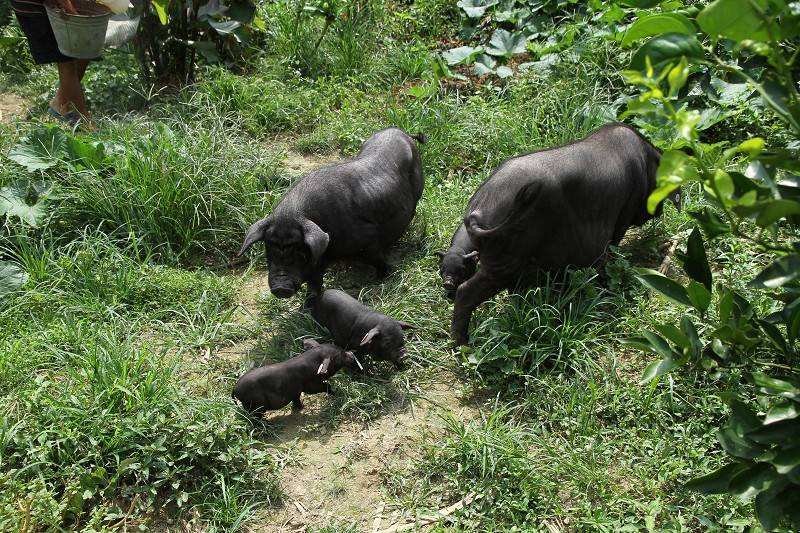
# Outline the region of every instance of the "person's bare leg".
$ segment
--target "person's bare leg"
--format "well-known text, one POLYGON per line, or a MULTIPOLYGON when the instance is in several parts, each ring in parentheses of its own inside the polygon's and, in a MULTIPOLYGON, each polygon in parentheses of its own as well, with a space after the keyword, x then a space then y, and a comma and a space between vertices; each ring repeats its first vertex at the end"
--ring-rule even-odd
POLYGON ((57 111, 63 115, 75 110, 88 119, 90 115, 85 100, 81 80, 87 68, 88 62, 83 60, 75 60, 66 62, 58 63, 58 68, 60 84, 55 97, 51 102, 51 106, 57 111))

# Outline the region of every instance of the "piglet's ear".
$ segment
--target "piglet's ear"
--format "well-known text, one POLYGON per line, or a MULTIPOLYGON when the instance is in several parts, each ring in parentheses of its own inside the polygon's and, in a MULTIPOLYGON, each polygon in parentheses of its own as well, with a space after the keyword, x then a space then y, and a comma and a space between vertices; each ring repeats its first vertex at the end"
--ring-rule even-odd
POLYGON ((310 220, 306 219, 303 223, 304 241, 311 251, 314 262, 317 262, 327 249, 329 242, 329 235, 322 230, 317 224, 310 220))
POLYGON ((323 360, 323 361, 320 365, 317 371, 317 375, 324 375, 328 373, 329 365, 330 367, 331 359, 328 357, 323 360))
POLYGON ((245 239, 241 249, 238 253, 237 257, 241 256, 255 243, 264 238, 266 229, 269 225, 268 219, 264 218, 252 224, 246 233, 245 239))
POLYGON ((380 329, 376 326, 369 330, 362 339, 359 346, 364 346, 370 343, 376 336, 380 334, 380 329))
POLYGON ((309 350, 317 347, 320 346, 319 342, 313 339, 304 339, 303 342, 303 347, 305 350, 309 350))
POLYGON ((409 323, 402 321, 397 321, 401 328, 401 329, 406 330, 412 330, 417 328, 413 325, 409 323))
POLYGON ((435 251, 436 255, 441 259, 445 257, 446 253, 447 252, 441 251, 435 251))

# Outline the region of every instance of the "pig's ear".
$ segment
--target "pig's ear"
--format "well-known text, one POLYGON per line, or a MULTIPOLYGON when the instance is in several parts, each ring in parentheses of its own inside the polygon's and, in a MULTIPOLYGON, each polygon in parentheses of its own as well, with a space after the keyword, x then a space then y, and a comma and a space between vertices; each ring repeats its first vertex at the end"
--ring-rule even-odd
POLYGON ((673 204, 677 211, 681 211, 682 205, 682 192, 680 188, 678 188, 668 196, 669 199, 673 204))
POLYGON ((322 230, 317 224, 310 220, 305 220, 303 223, 304 239, 305 243, 311 251, 314 262, 318 261, 328 247, 329 241, 329 235, 322 230))
POLYGON ((435 251, 436 255, 441 259, 445 258, 446 252, 442 251, 435 251))
POLYGON ((359 346, 364 346, 369 344, 376 336, 380 334, 380 330, 378 326, 376 326, 369 330, 362 339, 359 346))
POLYGON ((317 371, 317 375, 326 375, 328 372, 329 367, 331 362, 331 358, 330 357, 326 357, 320 365, 317 371))
POLYGON ((236 256, 238 257, 242 255, 255 243, 264 238, 266 228, 268 227, 269 223, 268 219, 264 218, 252 224, 246 233, 245 239, 241 249, 236 256))
POLYGON ((320 346, 319 342, 313 339, 304 339, 303 342, 303 346, 304 350, 309 350, 317 347, 320 346))
POLYGON ((478 260, 479 252, 475 250, 471 252, 463 255, 463 259, 468 260, 473 259, 477 264, 478 260))
POLYGON ((412 330, 417 328, 413 325, 409 323, 402 321, 397 321, 401 328, 401 329, 406 330, 412 330))

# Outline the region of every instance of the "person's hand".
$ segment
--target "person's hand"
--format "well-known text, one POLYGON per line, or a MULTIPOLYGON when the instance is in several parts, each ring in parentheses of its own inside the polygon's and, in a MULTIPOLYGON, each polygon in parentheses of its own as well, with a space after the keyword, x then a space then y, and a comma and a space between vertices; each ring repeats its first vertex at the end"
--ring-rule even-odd
POLYGON ((55 2, 62 11, 69 14, 78 14, 78 12, 71 0, 55 0, 55 2))

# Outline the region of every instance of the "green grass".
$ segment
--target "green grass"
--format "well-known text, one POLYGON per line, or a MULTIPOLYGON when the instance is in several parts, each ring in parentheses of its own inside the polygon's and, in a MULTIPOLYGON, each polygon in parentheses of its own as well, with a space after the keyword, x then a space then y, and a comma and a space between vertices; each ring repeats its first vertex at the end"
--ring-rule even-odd
MULTIPOLYGON (((633 277, 634 266, 659 266, 666 241, 689 228, 691 218, 670 208, 615 250, 602 283, 590 269, 543 279, 529 291, 495 298, 475 313, 472 348, 456 354, 448 345, 450 306, 440 290, 435 252, 445 248, 474 189, 507 157, 576 139, 603 123, 620 91, 619 69, 626 53, 600 37, 577 48, 579 59, 547 76, 534 72, 503 82, 445 81, 437 94, 419 100, 406 91, 431 76, 433 53, 458 34, 454 3, 435 0, 399 4, 370 1, 364 14, 331 30, 315 51, 321 21, 305 21, 296 29, 294 4, 279 1, 259 8, 269 26, 262 53, 238 75, 218 66, 203 68, 198 84, 174 94, 138 87, 133 57, 115 52, 90 69, 87 85, 100 130, 84 139, 105 144, 107 158, 94 169, 64 164, 30 174, 4 156, 36 123, 0 124, 0 188, 18 179, 52 179, 61 193, 45 226, 31 229, 9 220, 0 229, 0 259, 19 263, 30 275, 25 286, 0 304, 0 530, 51 530, 176 529, 187 524, 214 531, 259 528, 281 502, 280 468, 290 461, 276 439, 279 424, 249 424, 229 398, 234 379, 254 366, 285 359, 301 351, 302 338, 330 339, 300 308, 300 299, 277 300, 246 286, 264 270, 259 254, 244 272, 228 268, 248 224, 270 210, 294 179, 280 165, 287 152, 352 156, 373 131, 393 124, 428 136, 422 155, 427 185, 413 225, 391 255, 392 275, 379 283, 367 267, 341 264, 327 273, 326 284, 352 292, 369 305, 418 327, 408 336, 410 362, 403 372, 379 362, 362 375, 341 374, 332 379, 335 394, 320 401, 319 432, 388 419, 403 412, 433 384, 445 384, 481 407, 475 421, 443 413, 442 428, 425 431, 421 453, 380 473, 391 508, 406 517, 425 515, 474 493, 474 502, 433 527, 443 531, 527 531, 552 525, 572 530, 739 530, 753 523, 749 506, 727 497, 705 497, 682 490, 682 483, 721 464, 724 457, 710 429, 725 416, 721 382, 683 370, 657 384, 637 383, 649 357, 621 343, 624 338, 679 314, 673 307, 644 290, 633 277)), ((55 72, 21 62, 0 71, 0 89, 27 97, 35 113, 44 109, 55 72)), ((723 237, 711 252, 725 267, 715 275, 738 286, 764 263, 753 249, 723 237)), ((358 531, 361 517, 317 523, 315 531, 358 531)), ((688 209, 704 204, 700 190, 685 191, 688 209)), ((328 485, 333 500, 347 479, 328 485)))

